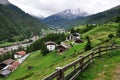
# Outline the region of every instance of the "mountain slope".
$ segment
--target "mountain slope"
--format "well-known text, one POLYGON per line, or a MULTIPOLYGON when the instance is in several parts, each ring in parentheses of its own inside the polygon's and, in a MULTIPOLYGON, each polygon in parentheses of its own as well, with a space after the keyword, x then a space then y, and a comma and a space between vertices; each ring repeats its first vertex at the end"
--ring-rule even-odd
POLYGON ((13 40, 12 41, 16 40, 16 38, 18 39, 22 39, 30 37, 32 35, 39 35, 41 30, 41 28, 45 28, 46 26, 41 22, 37 19, 32 17, 32 16, 29 15, 23 12, 22 10, 11 4, 7 4, 7 5, 0 4, 0 32, 1 32, 0 34, 1 38, 0 36, 0 41, 5 40, 9 41, 13 40))
POLYGON ((73 20, 77 19, 79 16, 80 19, 84 19, 88 14, 88 13, 80 9, 76 9, 70 10, 72 9, 68 9, 63 11, 50 16, 43 20, 43 22, 49 25, 49 26, 56 27, 68 27, 72 25, 73 24, 74 24, 73 20))
POLYGON ((106 22, 112 18, 117 16, 120 15, 120 5, 118 6, 113 8, 109 10, 99 13, 95 15, 91 15, 93 16, 88 17, 87 23, 101 23, 106 22))
POLYGON ((118 6, 117 6, 106 11, 98 13, 99 14, 93 14, 95 15, 88 16, 83 20, 81 22, 80 18, 76 19, 76 22, 74 23, 78 23, 82 24, 80 23, 86 24, 90 24, 103 23, 110 21, 111 19, 117 16, 120 16, 120 5, 118 6))

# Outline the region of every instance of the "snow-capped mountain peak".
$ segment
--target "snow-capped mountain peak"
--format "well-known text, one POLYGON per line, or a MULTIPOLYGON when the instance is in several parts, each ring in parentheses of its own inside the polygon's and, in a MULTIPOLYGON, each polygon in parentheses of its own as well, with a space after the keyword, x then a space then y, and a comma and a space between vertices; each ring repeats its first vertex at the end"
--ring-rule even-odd
POLYGON ((76 19, 78 17, 83 17, 88 16, 88 13, 80 9, 68 9, 66 10, 65 10, 56 14, 57 15, 58 15, 63 18, 72 19, 76 19))

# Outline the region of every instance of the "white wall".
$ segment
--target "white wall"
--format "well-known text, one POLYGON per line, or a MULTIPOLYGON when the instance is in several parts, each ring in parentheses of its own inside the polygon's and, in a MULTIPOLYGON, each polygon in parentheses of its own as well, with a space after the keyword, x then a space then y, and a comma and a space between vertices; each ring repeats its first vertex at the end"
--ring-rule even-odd
POLYGON ((47 45, 47 49, 50 51, 56 50, 55 49, 55 45, 47 45))
POLYGON ((14 57, 15 59, 20 58, 23 56, 15 54, 14 53, 14 57))

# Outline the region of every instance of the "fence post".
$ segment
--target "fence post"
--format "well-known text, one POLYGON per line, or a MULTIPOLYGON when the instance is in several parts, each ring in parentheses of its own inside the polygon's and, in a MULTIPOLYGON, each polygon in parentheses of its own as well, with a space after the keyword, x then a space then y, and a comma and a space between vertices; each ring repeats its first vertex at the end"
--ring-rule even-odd
POLYGON ((83 56, 78 57, 82 59, 81 60, 79 64, 81 66, 81 70, 80 68, 81 71, 83 67, 84 57, 85 56, 83 56))
POLYGON ((91 56, 92 60, 91 60, 93 63, 94 54, 94 50, 92 50, 92 55, 91 56))
POLYGON ((114 44, 115 48, 117 49, 118 48, 116 44, 114 44))
POLYGON ((65 80, 64 77, 64 70, 63 72, 62 67, 57 67, 56 69, 59 73, 59 77, 58 75, 57 80, 65 80))
POLYGON ((111 44, 111 51, 112 51, 114 44, 111 44))
POLYGON ((99 53, 99 56, 101 56, 101 46, 99 44, 98 48, 99 52, 98 50, 99 53))
POLYGON ((81 58, 80 64, 83 63, 84 57, 85 56, 81 56, 78 58, 81 58))
POLYGON ((107 51, 108 47, 106 45, 106 53, 109 52, 107 51))

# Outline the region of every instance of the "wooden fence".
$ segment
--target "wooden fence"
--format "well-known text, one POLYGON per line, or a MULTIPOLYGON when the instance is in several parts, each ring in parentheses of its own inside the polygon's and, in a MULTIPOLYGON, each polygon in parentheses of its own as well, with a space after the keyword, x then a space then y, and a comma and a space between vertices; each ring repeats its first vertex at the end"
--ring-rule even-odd
POLYGON ((92 62, 95 57, 103 55, 102 54, 102 52, 107 52, 111 50, 120 49, 120 46, 118 45, 112 45, 108 46, 99 46, 96 48, 94 48, 91 52, 84 56, 80 56, 79 59, 78 59, 71 63, 63 67, 57 67, 55 72, 54 72, 42 80, 75 80, 80 74, 88 65, 89 64, 92 62))

